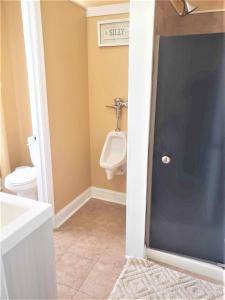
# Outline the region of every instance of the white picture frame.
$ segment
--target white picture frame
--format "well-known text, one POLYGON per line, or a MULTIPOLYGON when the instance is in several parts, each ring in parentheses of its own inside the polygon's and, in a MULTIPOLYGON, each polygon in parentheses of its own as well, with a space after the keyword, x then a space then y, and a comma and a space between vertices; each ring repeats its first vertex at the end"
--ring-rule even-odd
POLYGON ((121 46, 125 46, 129 45, 129 20, 130 19, 127 18, 123 19, 116 19, 100 21, 97 22, 98 47, 106 47, 121 46))

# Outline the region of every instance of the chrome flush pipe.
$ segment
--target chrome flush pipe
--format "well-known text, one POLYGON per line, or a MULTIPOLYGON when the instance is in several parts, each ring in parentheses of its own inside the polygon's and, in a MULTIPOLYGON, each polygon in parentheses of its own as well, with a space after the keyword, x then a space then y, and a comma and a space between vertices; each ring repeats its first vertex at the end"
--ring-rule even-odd
POLYGON ((128 106, 128 102, 129 101, 125 100, 122 99, 118 97, 114 99, 114 105, 109 105, 105 106, 108 108, 112 108, 115 109, 116 113, 116 127, 115 131, 120 131, 119 124, 121 114, 121 110, 123 107, 127 108, 128 106))

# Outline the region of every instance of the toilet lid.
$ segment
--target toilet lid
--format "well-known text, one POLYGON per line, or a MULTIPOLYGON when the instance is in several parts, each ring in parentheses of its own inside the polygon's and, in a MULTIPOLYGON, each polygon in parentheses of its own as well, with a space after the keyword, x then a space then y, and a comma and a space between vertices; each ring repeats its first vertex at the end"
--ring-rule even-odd
POLYGON ((11 184, 16 186, 19 185, 27 184, 31 182, 36 180, 36 168, 34 167, 25 167, 23 168, 19 168, 17 169, 13 172, 7 176, 7 181, 11 183, 11 184))

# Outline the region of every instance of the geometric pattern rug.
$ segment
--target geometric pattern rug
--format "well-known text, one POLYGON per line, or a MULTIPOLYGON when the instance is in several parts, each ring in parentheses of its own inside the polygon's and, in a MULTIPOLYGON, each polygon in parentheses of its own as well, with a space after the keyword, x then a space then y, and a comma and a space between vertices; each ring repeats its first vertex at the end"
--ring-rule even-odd
POLYGON ((113 300, 130 299, 159 300, 192 300, 196 299, 207 300, 224 299, 225 291, 223 285, 209 282, 174 270, 149 260, 129 258, 121 274, 114 287, 109 299, 113 300))

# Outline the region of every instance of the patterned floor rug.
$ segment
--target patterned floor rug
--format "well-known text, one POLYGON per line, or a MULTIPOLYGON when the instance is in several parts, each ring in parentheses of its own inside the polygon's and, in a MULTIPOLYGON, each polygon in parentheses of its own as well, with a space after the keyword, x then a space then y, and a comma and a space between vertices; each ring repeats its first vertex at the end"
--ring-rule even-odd
POLYGON ((109 298, 111 300, 131 299, 160 300, 191 300, 198 299, 205 300, 224 299, 224 289, 222 285, 213 283, 193 277, 189 275, 182 273, 145 259, 128 259, 128 260, 109 298))

